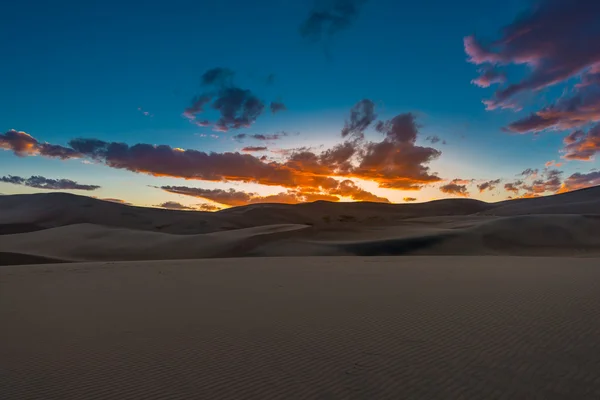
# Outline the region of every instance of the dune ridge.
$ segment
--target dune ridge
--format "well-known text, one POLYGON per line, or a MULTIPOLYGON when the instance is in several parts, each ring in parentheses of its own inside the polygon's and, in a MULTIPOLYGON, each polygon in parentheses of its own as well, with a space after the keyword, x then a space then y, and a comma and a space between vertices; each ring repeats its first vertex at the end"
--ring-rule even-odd
POLYGON ((259 204, 233 208, 214 213, 177 211, 127 206, 86 197, 57 193, 30 195, 0 196, 0 254, 0 265, 54 261, 59 262, 195 259, 199 258, 297 256, 470 255, 502 255, 592 257, 600 255, 600 186, 548 197, 488 203, 469 199, 449 199, 417 204, 341 203, 319 202, 295 205, 277 204, 259 204))

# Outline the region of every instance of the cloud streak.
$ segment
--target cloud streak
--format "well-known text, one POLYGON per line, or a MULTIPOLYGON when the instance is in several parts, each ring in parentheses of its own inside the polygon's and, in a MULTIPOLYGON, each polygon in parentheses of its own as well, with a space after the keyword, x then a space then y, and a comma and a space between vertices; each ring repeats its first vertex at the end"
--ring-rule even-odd
POLYGON ((537 7, 502 29, 502 33, 498 39, 486 44, 474 36, 464 38, 464 46, 470 62, 488 68, 495 65, 524 64, 530 67, 531 72, 518 82, 510 84, 496 91, 493 98, 487 102, 489 109, 512 107, 519 95, 527 91, 536 91, 571 78, 600 62, 600 25, 598 21, 600 14, 600 2, 585 0, 542 0, 537 7))
POLYGON ((7 176, 0 177, 0 182, 26 186, 39 189, 52 190, 77 190, 92 191, 100 188, 100 186, 94 185, 80 184, 72 180, 66 179, 52 179, 41 176, 33 176, 26 178, 9 175, 7 176))

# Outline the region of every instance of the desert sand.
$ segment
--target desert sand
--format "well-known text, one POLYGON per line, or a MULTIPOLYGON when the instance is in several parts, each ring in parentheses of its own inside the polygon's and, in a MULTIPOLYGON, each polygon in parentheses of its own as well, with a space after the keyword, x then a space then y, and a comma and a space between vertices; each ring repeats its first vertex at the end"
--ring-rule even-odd
POLYGON ((3 399, 427 399, 600 399, 600 266, 597 259, 426 256, 422 257, 363 257, 247 258, 203 260, 91 263, 4 267, 0 269, 0 315, 4 325, 0 331, 0 389, 3 399))
POLYGON ((0 196, 0 265, 65 262, 161 260, 233 257, 302 256, 350 256, 423 255, 498 255, 595 257, 600 256, 600 186, 574 192, 546 197, 489 203, 468 199, 450 199, 418 204, 341 203, 318 202, 298 205, 260 204, 234 208, 213 213, 180 211, 135 207, 85 197, 59 193, 28 195, 0 196))
POLYGON ((361 203, 260 204, 211 213, 174 211, 126 206, 85 197, 57 193, 0 197, 0 399, 536 399, 600 399, 600 187, 555 196, 494 203, 463 199, 404 205, 361 203))

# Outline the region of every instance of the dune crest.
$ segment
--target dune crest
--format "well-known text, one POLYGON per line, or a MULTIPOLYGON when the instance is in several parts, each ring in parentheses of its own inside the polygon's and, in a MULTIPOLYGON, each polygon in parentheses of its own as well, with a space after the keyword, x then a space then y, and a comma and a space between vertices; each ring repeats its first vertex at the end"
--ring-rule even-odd
POLYGON ((86 197, 57 193, 0 197, 0 264, 59 262, 194 259, 204 258, 266 256, 310 256, 455 255, 600 256, 600 186, 548 197, 488 203, 469 199, 450 199, 417 204, 340 203, 318 202, 294 205, 278 204, 260 204, 234 208, 214 213, 177 211, 127 206, 86 197))

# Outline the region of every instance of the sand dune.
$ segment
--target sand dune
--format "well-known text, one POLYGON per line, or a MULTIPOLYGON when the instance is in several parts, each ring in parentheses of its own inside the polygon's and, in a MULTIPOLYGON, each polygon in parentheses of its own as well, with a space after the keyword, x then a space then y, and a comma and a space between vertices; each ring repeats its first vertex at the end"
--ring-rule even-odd
POLYGON ((451 255, 600 256, 600 187, 550 197, 489 203, 466 199, 443 200, 419 204, 400 205, 369 203, 338 203, 318 202, 298 205, 262 204, 234 208, 214 213, 175 211, 133 207, 74 195, 56 194, 0 196, 0 265, 58 261, 73 262, 84 261, 158 260, 261 256, 312 256, 451 255))
POLYGON ((0 267, 0 392, 3 400, 158 399, 583 399, 600 399, 598 373, 600 322, 600 270, 597 259, 490 257, 331 257, 323 258, 269 258, 74 264, 0 267))

